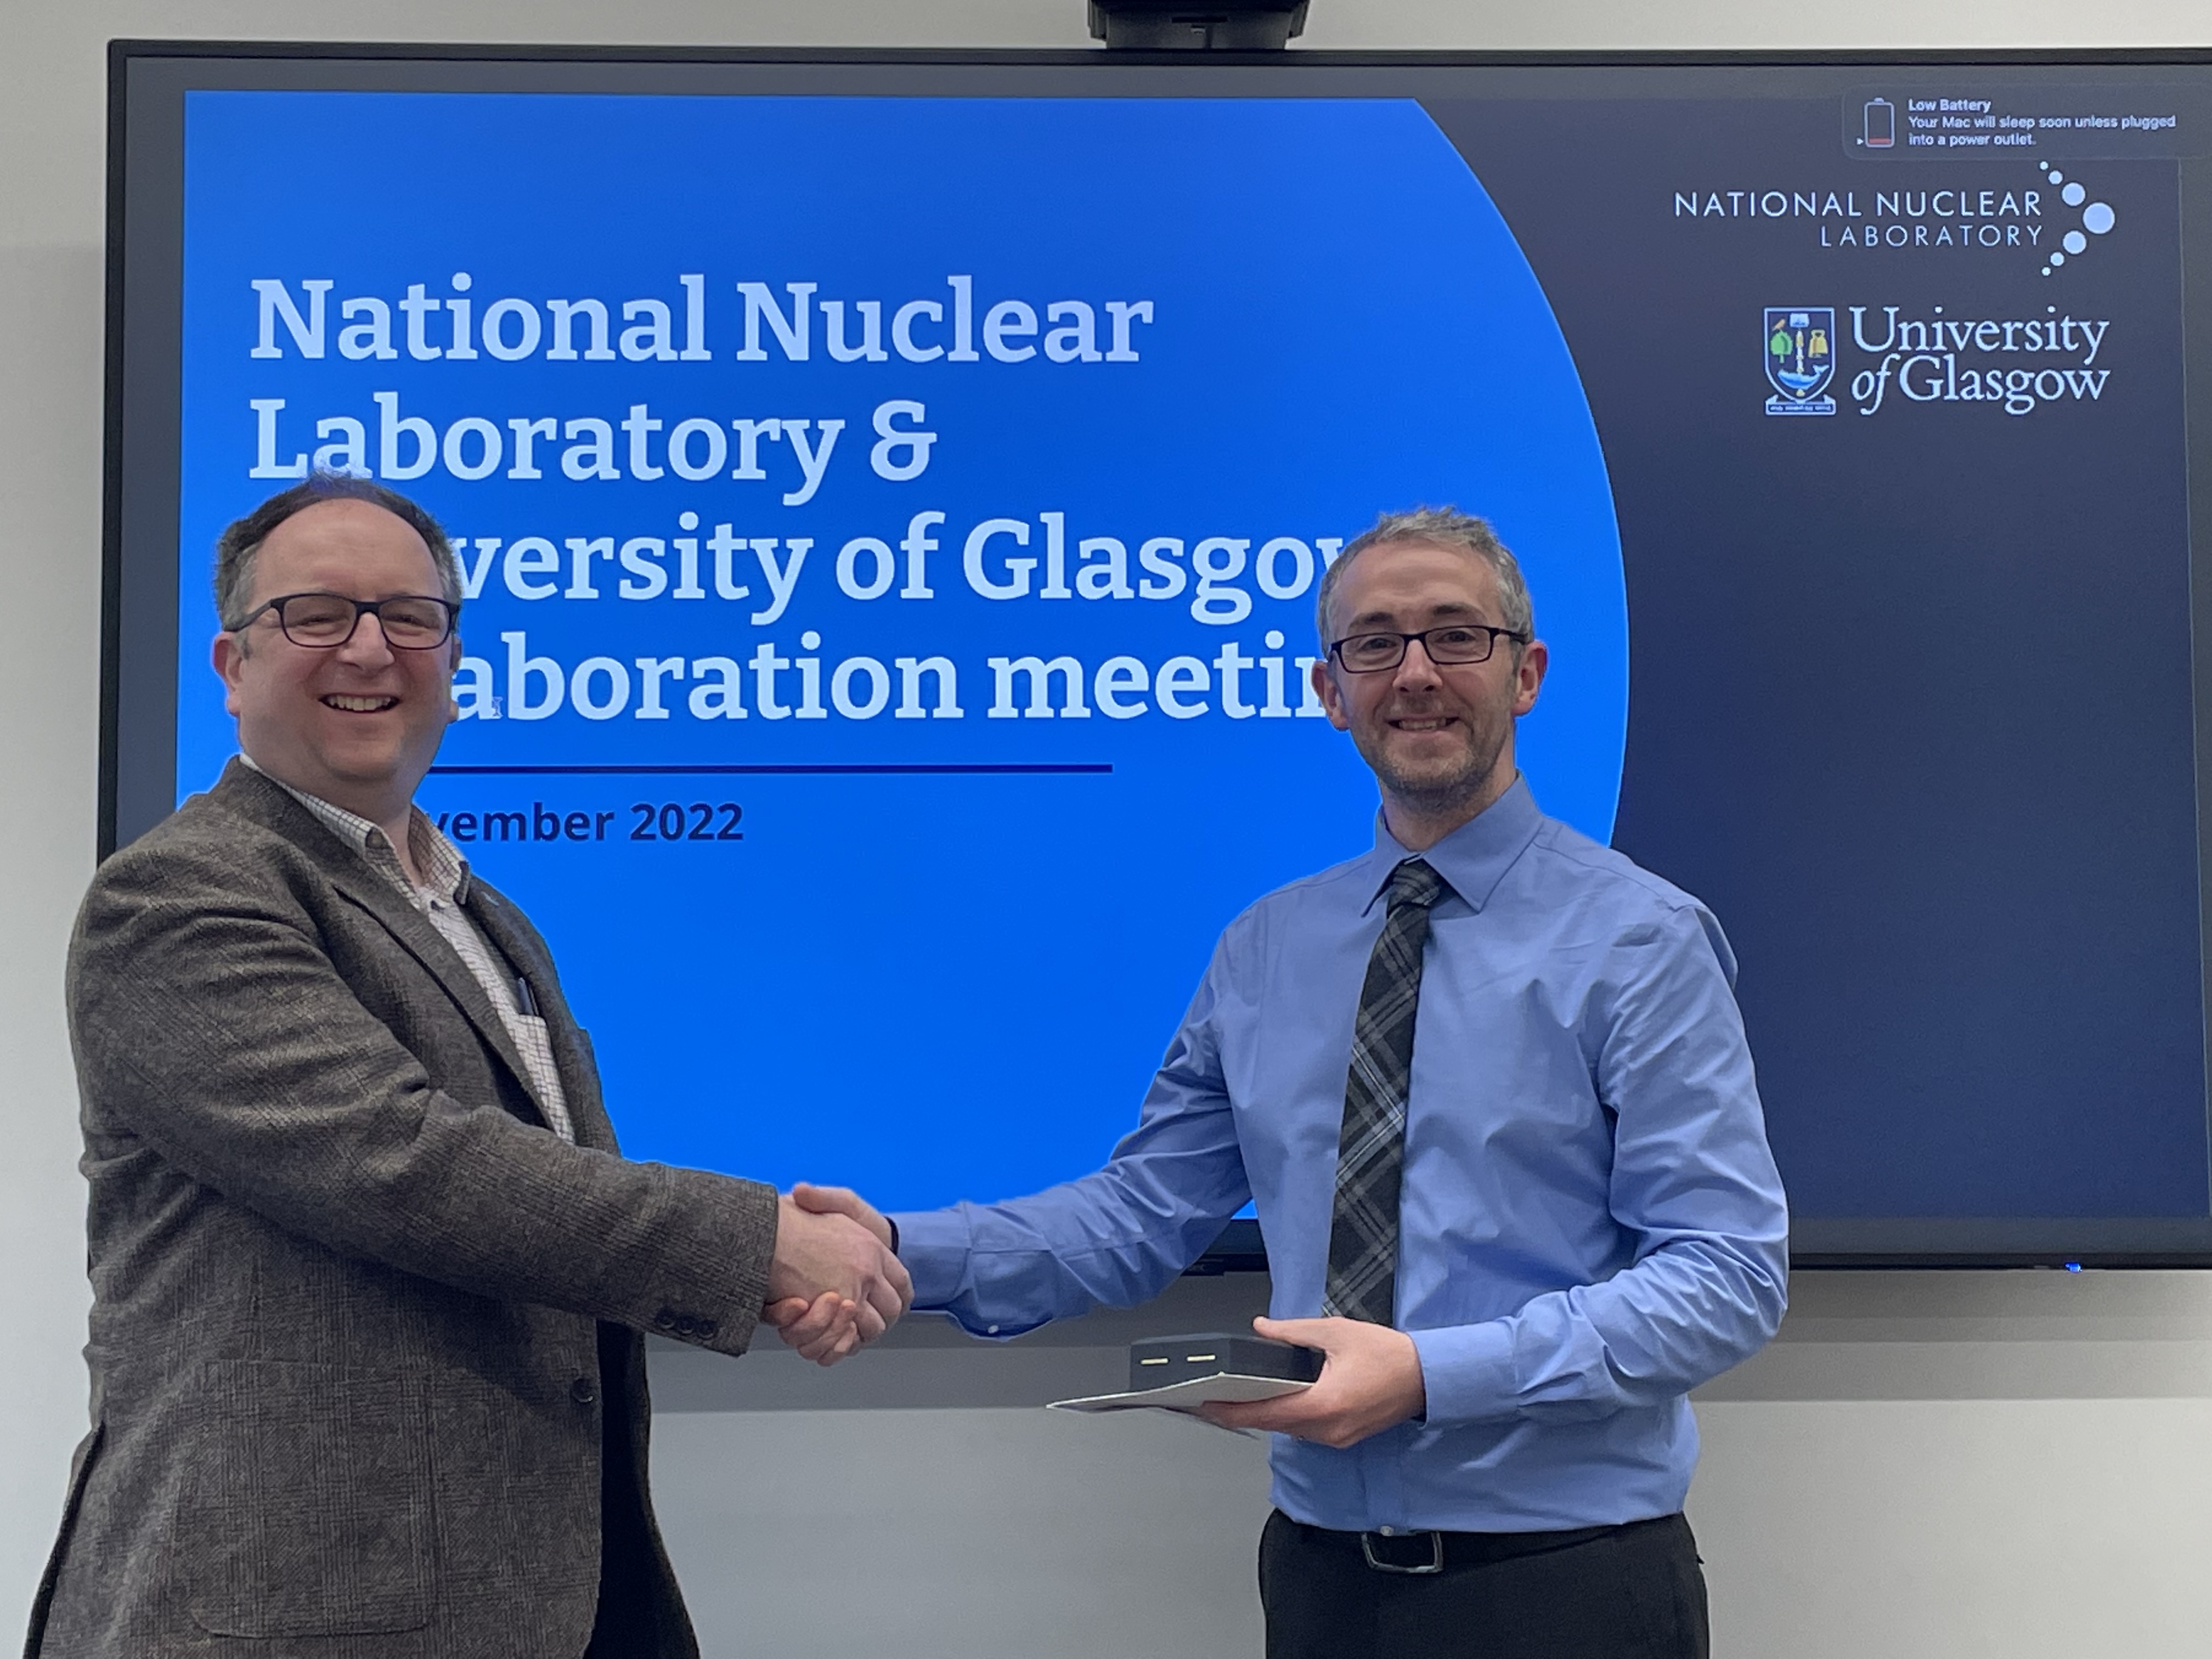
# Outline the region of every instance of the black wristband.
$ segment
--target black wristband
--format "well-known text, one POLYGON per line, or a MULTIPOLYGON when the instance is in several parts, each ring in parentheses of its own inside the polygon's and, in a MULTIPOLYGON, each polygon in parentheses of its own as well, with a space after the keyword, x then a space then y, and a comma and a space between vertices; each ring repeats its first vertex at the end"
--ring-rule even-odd
POLYGON ((899 1246, 900 1237, 898 1227, 895 1220, 887 1216, 884 1218, 890 1235, 890 1250, 896 1257, 899 1253, 899 1246))

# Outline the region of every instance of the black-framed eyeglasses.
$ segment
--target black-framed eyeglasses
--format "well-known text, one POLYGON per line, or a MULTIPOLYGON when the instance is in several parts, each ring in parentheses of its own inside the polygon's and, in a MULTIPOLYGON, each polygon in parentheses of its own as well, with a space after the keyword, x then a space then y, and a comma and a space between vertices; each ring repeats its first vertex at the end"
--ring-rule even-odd
POLYGON ((1479 623, 1455 623, 1411 633, 1378 631, 1358 633, 1330 643, 1328 653, 1346 672, 1354 673, 1380 672, 1395 669, 1402 663, 1409 643, 1419 641, 1430 660, 1438 665, 1462 665, 1483 663, 1492 656, 1498 639, 1504 638, 1525 645, 1530 636, 1518 630, 1479 623))
POLYGON ((273 611, 283 633, 294 644, 312 648, 336 648, 353 638, 362 614, 376 615, 386 643, 397 649, 423 650, 441 646, 451 637, 459 611, 459 605, 433 596, 402 595, 375 601, 362 601, 341 594, 315 592, 283 595, 270 599, 242 619, 232 631, 244 630, 265 613, 273 611))

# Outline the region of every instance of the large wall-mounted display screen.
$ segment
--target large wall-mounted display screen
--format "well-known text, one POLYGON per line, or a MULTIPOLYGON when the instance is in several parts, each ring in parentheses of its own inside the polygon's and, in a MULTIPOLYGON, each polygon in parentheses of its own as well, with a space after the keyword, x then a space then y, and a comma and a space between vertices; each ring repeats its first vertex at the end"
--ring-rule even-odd
POLYGON ((224 525, 314 468, 372 476, 422 501, 450 530, 465 575, 459 711, 421 804, 550 936, 632 1155, 858 1186, 890 1208, 1014 1195, 1093 1168, 1127 1127, 1220 927, 1259 894, 1369 844, 1374 786, 1309 690, 1319 574, 1378 511, 1449 502, 1488 517, 1523 562, 1553 667, 1521 751, 1540 805, 1707 900, 1729 931, 1802 1261, 2212 1261, 2188 416, 2204 353, 2212 66, 2202 62, 1565 63, 1352 58, 1119 60, 1103 54, 568 56, 122 46, 115 55, 106 832, 125 842, 216 776, 236 744, 209 660, 211 547, 224 525))

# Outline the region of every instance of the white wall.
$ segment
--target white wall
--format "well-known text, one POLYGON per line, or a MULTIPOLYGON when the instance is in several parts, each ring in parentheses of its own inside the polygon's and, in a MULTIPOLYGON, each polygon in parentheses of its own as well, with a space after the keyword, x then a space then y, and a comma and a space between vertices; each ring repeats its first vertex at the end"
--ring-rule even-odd
MULTIPOLYGON (((1928 1659, 2202 1656, 2212 1631, 2212 1279, 2190 1274, 1804 1275, 1782 1341, 1700 1400, 1708 1455, 1692 1504, 1714 1588, 1719 1652, 1728 1659, 1928 1659)), ((9 1154, 0 1164, 0 1328, 9 1332, 11 1387, 0 1395, 0 1623, 27 1606, 83 1418, 82 1195, 59 988, 61 952, 93 851, 99 597, 104 42, 113 36, 745 44, 1085 46, 1081 0, 629 0, 619 8, 572 0, 0 0, 0 1109, 9 1154)), ((1097 1376, 1132 1325, 1108 1321, 1010 1353, 972 1354, 929 1325, 824 1378, 777 1354, 728 1364, 673 1350, 657 1354, 663 1510, 714 1659, 758 1645, 793 1655, 891 1649, 924 1656, 1256 1651, 1249 1545, 1265 1501, 1257 1448, 1183 1425, 1066 1420, 1033 1409, 1071 1379, 1097 1376)), ((1784 9, 1749 0, 1569 0, 1480 6, 1443 0, 1314 0, 1312 47, 1856 47, 2206 44, 2212 15, 2176 0, 1875 0, 1784 9)), ((1188 1286, 1147 1328, 1161 1331, 1229 1316, 1254 1286, 1188 1286)))

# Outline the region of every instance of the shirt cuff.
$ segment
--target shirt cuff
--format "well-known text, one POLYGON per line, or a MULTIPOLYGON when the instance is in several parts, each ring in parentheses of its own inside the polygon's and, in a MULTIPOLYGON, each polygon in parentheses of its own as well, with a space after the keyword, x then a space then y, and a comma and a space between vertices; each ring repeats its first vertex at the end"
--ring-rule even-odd
POLYGON ((898 1259, 906 1267, 914 1287, 914 1306, 921 1309, 944 1309, 960 1295, 968 1277, 971 1243, 967 1219, 955 1209, 933 1212, 902 1212, 887 1217, 896 1234, 898 1259))
POLYGON ((1514 1374, 1512 1328, 1505 1321, 1491 1322, 1408 1332, 1420 1361, 1425 1395, 1425 1419, 1432 1425, 1509 1418, 1516 1410, 1517 1396, 1514 1374))

